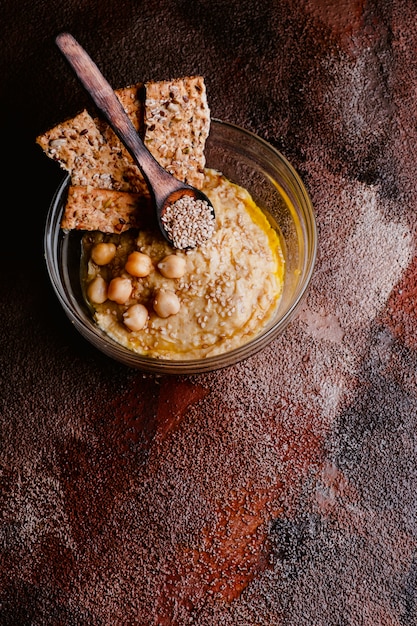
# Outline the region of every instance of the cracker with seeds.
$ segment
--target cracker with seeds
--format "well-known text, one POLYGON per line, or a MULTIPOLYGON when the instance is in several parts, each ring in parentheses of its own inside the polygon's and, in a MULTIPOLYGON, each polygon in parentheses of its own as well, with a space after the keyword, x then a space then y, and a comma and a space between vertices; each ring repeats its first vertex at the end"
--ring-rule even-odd
MULTIPOLYGON (((143 193, 147 193, 147 188, 139 169, 108 125, 97 118, 93 118, 85 109, 75 117, 56 126, 42 135, 38 136, 36 141, 48 156, 58 162, 61 167, 70 173, 72 184, 78 186, 91 186, 97 188, 143 193)), ((137 96, 138 87, 132 88, 116 92, 125 109, 135 126, 139 128, 139 121, 141 105, 137 96)))
MULTIPOLYGON (((117 136, 105 120, 98 118, 94 118, 94 122, 101 133, 106 143, 110 146, 113 153, 120 161, 113 167, 111 163, 106 166, 117 173, 112 175, 118 182, 111 187, 114 189, 148 194, 147 186, 139 169, 134 163, 130 155, 117 136)), ((132 86, 120 89, 115 92, 138 133, 143 135, 144 99, 144 85, 140 83, 132 86)), ((103 166, 107 165, 103 162, 103 166)))
POLYGON ((130 193, 104 189, 97 189, 92 187, 78 186, 71 185, 68 189, 68 193, 64 215, 61 222, 61 228, 68 230, 98 230, 102 232, 119 234, 133 228, 142 228, 148 224, 152 216, 152 209, 149 196, 131 192, 130 193))
POLYGON ((200 189, 203 184, 205 160, 204 153, 205 143, 210 129, 210 111, 207 103, 206 90, 204 80, 200 75, 173 80, 158 82, 149 82, 145 84, 146 91, 145 108, 145 144, 161 165, 177 178, 200 189))

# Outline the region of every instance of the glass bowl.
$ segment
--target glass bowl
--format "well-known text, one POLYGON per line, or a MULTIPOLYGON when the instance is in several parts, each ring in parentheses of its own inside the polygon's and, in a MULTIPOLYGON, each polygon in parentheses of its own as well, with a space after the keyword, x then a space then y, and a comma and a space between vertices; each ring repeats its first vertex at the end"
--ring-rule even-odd
POLYGON ((55 193, 47 216, 44 239, 45 258, 50 279, 57 296, 67 316, 85 339, 108 356, 130 367, 161 374, 193 374, 215 370, 232 365, 258 352, 280 335, 293 318, 308 287, 315 264, 317 241, 317 232, 313 208, 307 192, 298 174, 281 153, 261 138, 235 125, 212 119, 210 133, 206 143, 206 166, 221 172, 231 181, 247 189, 278 233, 285 258, 285 270, 283 291, 279 306, 273 317, 258 335, 242 346, 220 355, 188 360, 165 360, 138 354, 115 342, 97 326, 82 293, 80 278, 80 258, 82 233, 78 231, 65 232, 60 227, 70 177, 64 179, 55 193))

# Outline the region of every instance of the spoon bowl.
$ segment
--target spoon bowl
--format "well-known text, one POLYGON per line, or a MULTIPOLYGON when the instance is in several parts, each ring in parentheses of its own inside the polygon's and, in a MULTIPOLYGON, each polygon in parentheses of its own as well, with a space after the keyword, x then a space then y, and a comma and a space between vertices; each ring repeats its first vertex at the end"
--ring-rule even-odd
POLYGON ((145 146, 113 89, 88 54, 70 33, 62 32, 56 38, 56 44, 101 113, 130 154, 142 173, 152 196, 159 228, 165 239, 173 246, 179 248, 192 248, 204 242, 214 230, 215 216, 214 209, 208 197, 201 191, 177 179, 161 166, 145 146))

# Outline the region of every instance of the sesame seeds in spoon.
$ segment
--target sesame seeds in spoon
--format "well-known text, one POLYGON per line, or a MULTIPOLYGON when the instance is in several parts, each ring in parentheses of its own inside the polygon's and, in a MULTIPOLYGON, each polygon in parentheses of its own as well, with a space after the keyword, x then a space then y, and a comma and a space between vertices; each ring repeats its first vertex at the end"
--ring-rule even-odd
POLYGON ((169 238, 175 247, 181 249, 186 249, 198 247, 211 237, 214 231, 214 219, 212 210, 205 200, 196 198, 190 195, 184 194, 177 200, 171 204, 167 205, 161 217, 161 221, 169 238))
POLYGON ((129 152, 141 171, 150 190, 154 203, 158 226, 165 239, 176 248, 183 249, 194 248, 203 244, 212 236, 215 228, 215 218, 214 209, 210 201, 203 192, 177 179, 161 166, 145 146, 111 86, 87 53, 70 33, 61 33, 56 38, 57 45, 69 63, 82 84, 93 100, 96 106, 129 152))

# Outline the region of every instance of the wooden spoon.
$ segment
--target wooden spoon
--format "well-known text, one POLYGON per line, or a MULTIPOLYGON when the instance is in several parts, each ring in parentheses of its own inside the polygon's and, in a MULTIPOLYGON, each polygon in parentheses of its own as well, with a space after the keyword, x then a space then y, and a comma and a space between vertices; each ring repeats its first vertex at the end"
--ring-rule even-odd
POLYGON ((154 201, 158 225, 164 238, 176 248, 190 248, 204 242, 213 232, 215 216, 213 207, 207 196, 197 189, 177 179, 161 166, 145 146, 115 93, 96 65, 87 53, 71 34, 65 32, 56 36, 56 43, 99 110, 129 152, 143 174, 154 201), (192 237, 182 236, 186 224, 175 223, 177 213, 182 217, 190 208, 189 219, 195 221, 192 230, 196 235, 192 237), (177 207, 177 201, 182 205, 177 212, 171 210, 177 207), (169 223, 170 227, 165 226, 169 223))

